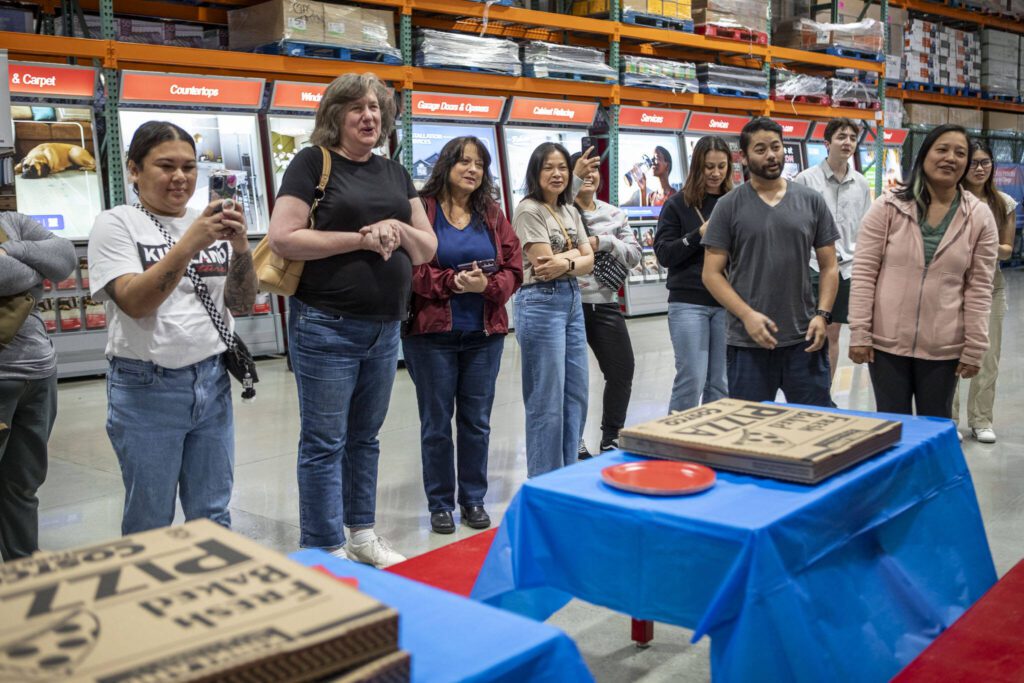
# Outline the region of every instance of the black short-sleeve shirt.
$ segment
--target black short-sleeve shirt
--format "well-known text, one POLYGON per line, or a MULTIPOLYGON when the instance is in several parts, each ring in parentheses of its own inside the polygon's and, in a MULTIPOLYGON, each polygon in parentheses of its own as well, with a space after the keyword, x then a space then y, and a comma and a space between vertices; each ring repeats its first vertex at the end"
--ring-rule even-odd
MULTIPOLYGON (((362 250, 307 261, 296 294, 297 298, 308 305, 339 315, 359 319, 390 321, 402 320, 406 317, 411 288, 412 263, 406 251, 399 247, 386 262, 378 253, 362 250)), ((331 176, 316 212, 316 230, 358 232, 362 227, 391 217, 409 224, 411 216, 410 199, 418 195, 407 170, 397 162, 375 154, 365 162, 353 161, 331 151, 331 176)), ((322 170, 322 152, 314 146, 298 151, 286 170, 278 196, 294 196, 311 205, 322 170)))

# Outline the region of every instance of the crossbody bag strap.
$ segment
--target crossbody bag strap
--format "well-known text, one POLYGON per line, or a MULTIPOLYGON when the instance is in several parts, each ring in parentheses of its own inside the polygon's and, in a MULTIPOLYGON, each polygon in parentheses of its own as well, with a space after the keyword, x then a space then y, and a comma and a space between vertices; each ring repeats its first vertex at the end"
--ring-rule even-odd
POLYGON ((564 225, 557 214, 553 211, 549 205, 545 202, 543 204, 548 211, 556 221, 565 239, 567 246, 566 251, 572 249, 574 245, 564 225))
POLYGON ((331 173, 331 159, 329 151, 325 146, 319 146, 322 154, 322 170, 318 185, 314 193, 313 201, 310 208, 308 219, 308 228, 315 230, 315 214, 319 204, 325 194, 325 189, 331 173))
MULTIPOLYGON (((234 350, 236 346, 234 338, 226 322, 210 296, 208 287, 202 280, 191 263, 186 267, 186 274, 192 283, 196 293, 223 341, 229 350, 234 350)), ((155 216, 139 203, 135 203, 134 207, 150 218, 161 234, 168 248, 174 248, 175 241, 155 216)))
POLYGON ((706 223, 707 221, 703 215, 699 207, 695 206, 694 205, 693 210, 696 212, 700 219, 702 224, 706 223))

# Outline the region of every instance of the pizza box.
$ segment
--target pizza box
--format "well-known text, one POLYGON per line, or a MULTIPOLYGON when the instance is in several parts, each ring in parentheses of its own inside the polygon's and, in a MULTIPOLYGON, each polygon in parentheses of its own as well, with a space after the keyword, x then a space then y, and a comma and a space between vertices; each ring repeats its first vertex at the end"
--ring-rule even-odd
POLYGON ((175 527, 163 528, 73 550, 41 553, 0 566, 0 682, 83 681, 110 683, 177 681, 306 681, 338 678, 344 681, 408 680, 408 657, 398 656, 398 612, 344 584, 296 563, 206 519, 175 527))
POLYGON ((723 399, 622 430, 618 444, 622 450, 643 455, 696 462, 715 468, 808 484, 815 484, 898 443, 901 437, 902 422, 845 413, 729 399, 723 399))

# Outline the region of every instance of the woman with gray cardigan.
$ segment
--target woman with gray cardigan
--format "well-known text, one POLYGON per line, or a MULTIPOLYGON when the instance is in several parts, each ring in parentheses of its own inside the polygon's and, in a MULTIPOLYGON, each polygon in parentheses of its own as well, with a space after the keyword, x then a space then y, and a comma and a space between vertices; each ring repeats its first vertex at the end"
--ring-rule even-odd
MULTIPOLYGON (((32 310, 11 338, 0 338, 0 424, 7 426, 0 428, 0 556, 4 562, 28 556, 38 550, 38 501, 36 492, 45 480, 48 462, 47 443, 56 416, 57 398, 56 354, 38 312, 32 310)), ((0 216, 0 305, 15 298, 30 297, 37 302, 43 291, 42 279, 63 280, 74 271, 76 258, 72 242, 55 235, 27 216, 5 211, 0 216)), ((5 328, 13 327, 20 319, 4 319, 5 328)), ((0 306, 0 316, 11 315, 10 309, 0 306)))
MULTIPOLYGON (((605 380, 602 409, 600 452, 616 449, 619 431, 625 423, 634 372, 634 357, 629 333, 618 303, 618 290, 604 285, 592 274, 578 277, 583 307, 587 342, 594 353, 605 380)), ((595 197, 601 182, 599 168, 600 156, 575 153, 571 161, 574 168, 573 183, 575 203, 581 214, 596 258, 603 253, 610 254, 628 270, 640 262, 642 251, 625 214, 618 208, 595 197)), ((583 459, 591 457, 581 433, 578 458, 583 459)))

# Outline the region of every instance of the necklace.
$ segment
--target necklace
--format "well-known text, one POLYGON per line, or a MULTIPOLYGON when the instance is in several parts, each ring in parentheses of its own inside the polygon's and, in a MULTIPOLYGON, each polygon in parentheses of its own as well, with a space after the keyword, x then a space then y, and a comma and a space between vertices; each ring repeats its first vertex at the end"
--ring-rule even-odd
POLYGON ((472 213, 450 202, 446 202, 442 205, 442 209, 449 223, 457 229, 462 230, 469 226, 472 218, 472 213))

